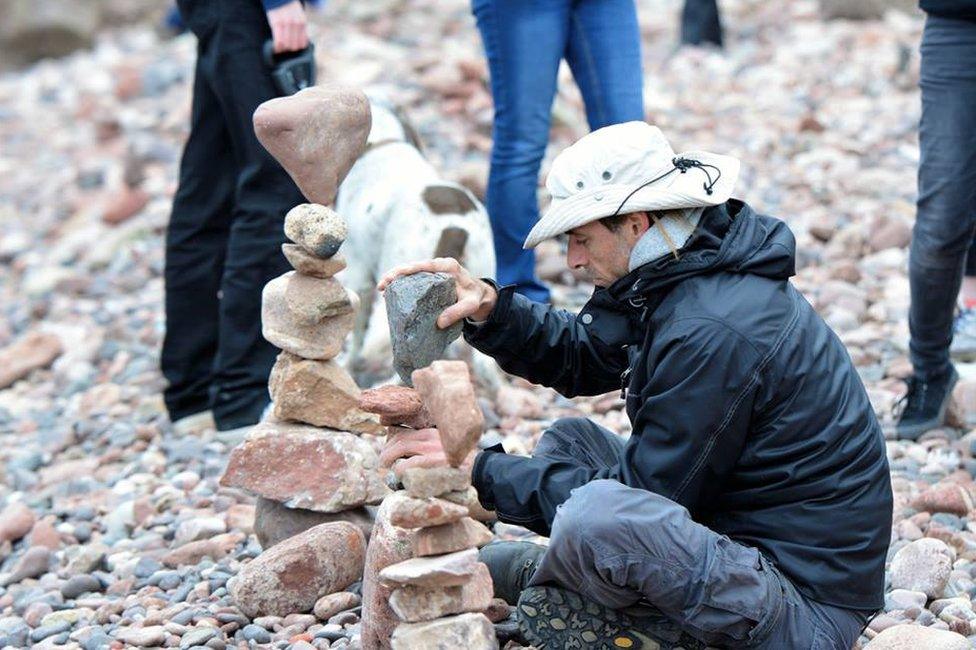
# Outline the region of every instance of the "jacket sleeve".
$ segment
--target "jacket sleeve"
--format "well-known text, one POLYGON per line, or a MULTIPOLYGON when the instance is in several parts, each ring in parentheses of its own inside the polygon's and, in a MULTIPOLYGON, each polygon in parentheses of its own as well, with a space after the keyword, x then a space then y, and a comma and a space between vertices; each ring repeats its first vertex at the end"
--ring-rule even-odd
POLYGON ((272 10, 282 6, 293 0, 262 0, 263 5, 266 12, 272 10))
POLYGON ((621 347, 607 344, 594 334, 592 328, 580 322, 574 314, 532 301, 516 293, 513 286, 498 289, 498 300, 487 321, 482 324, 466 323, 463 334, 469 344, 491 357, 507 372, 524 378, 534 383, 550 387, 567 397, 579 395, 595 395, 621 389, 621 373, 626 370, 628 362, 626 351, 621 347))
POLYGON ((670 329, 680 329, 682 334, 651 344, 647 382, 640 393, 627 398, 642 400, 634 419, 634 430, 618 465, 600 470, 546 457, 521 457, 501 453, 500 446, 479 453, 474 466, 473 481, 483 506, 495 510, 501 520, 525 526, 542 535, 548 535, 557 506, 569 498, 571 490, 595 479, 609 478, 668 497, 693 511, 707 507, 710 490, 718 488, 733 468, 750 426, 751 414, 762 365, 759 354, 749 341, 722 323, 706 319, 692 319, 671 324, 670 329))

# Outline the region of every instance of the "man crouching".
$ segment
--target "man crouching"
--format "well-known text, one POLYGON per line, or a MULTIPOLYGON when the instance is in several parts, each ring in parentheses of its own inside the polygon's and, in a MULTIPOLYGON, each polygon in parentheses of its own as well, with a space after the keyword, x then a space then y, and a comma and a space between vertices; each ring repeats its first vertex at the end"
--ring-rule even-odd
MULTIPOLYGON (((481 550, 500 597, 517 604, 520 623, 530 642, 549 648, 717 647, 850 649, 873 612, 883 606, 884 564, 890 536, 892 499, 882 433, 862 384, 841 342, 787 279, 794 274, 795 241, 787 226, 730 197, 740 164, 733 158, 698 151, 676 155, 657 127, 635 121, 594 131, 559 155, 546 182, 553 204, 524 242, 528 248, 547 238, 568 233, 567 265, 586 272, 598 288, 578 315, 531 302, 508 288, 473 278, 451 260, 435 260, 396 268, 378 284, 381 290, 396 276, 427 270, 453 273, 459 301, 439 316, 441 328, 465 318, 464 338, 511 373, 571 396, 620 390, 634 431, 627 442, 583 417, 556 420, 542 436, 532 458, 507 455, 500 445, 476 454, 471 475, 481 503, 501 519, 551 537, 548 548, 521 542, 498 542, 481 550)), ((443 453, 436 432, 429 430, 391 444, 381 458, 396 469, 436 462, 443 453)))

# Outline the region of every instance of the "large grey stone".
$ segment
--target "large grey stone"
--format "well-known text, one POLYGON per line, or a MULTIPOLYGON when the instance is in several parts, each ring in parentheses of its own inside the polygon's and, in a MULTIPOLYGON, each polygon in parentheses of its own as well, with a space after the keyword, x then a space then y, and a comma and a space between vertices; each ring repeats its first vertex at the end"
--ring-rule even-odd
POLYGON ((446 329, 437 328, 436 321, 443 310, 457 301, 457 294, 453 278, 446 274, 421 272, 412 275, 399 277, 389 284, 384 292, 391 335, 395 369, 405 383, 412 386, 411 374, 414 370, 425 367, 442 357, 447 346, 460 335, 463 323, 459 322, 446 329))

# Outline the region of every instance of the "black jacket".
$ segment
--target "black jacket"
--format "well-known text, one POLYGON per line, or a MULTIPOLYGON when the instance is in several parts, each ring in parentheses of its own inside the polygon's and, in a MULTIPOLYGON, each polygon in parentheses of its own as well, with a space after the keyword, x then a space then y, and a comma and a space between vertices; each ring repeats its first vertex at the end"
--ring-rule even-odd
POLYGON ((920 8, 929 14, 942 17, 964 19, 976 21, 976 0, 920 0, 920 8))
POLYGON ((500 519, 548 535, 556 507, 567 499, 572 489, 598 478, 610 478, 666 496, 686 507, 696 521, 762 551, 811 599, 842 607, 875 610, 883 605, 884 563, 890 537, 892 500, 883 436, 863 386, 842 343, 788 280, 794 273, 795 240, 787 226, 734 200, 704 213, 696 233, 677 262, 671 258, 641 266, 606 289, 598 289, 578 316, 529 301, 505 287, 486 325, 464 328, 468 343, 496 359, 504 370, 571 396, 599 394, 626 386, 626 410, 634 428, 618 465, 602 472, 545 458, 525 458, 489 450, 478 454, 472 479, 484 506, 495 509, 500 519))

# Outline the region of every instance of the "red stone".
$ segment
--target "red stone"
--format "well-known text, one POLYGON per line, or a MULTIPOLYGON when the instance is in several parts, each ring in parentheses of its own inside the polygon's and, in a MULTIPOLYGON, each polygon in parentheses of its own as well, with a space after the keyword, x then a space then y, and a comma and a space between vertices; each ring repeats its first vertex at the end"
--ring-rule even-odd
POLYGON ((390 638, 399 621, 389 604, 388 600, 393 590, 391 587, 380 583, 378 577, 380 571, 389 566, 410 558, 412 554, 412 544, 413 530, 394 526, 390 520, 391 513, 401 507, 399 502, 405 498, 401 493, 394 493, 385 499, 378 511, 366 557, 362 593, 363 606, 362 617, 361 640, 364 650, 390 649, 390 638))
POLYGON ((388 491, 381 479, 376 452, 368 441, 348 433, 301 425, 266 420, 255 427, 244 442, 232 451, 226 471, 220 482, 222 486, 241 488, 255 495, 280 502, 290 507, 327 512, 335 512, 379 502, 388 491))
POLYGON ((476 446, 484 426, 483 416, 477 402, 467 366, 464 362, 438 360, 427 367, 413 371, 411 378, 439 432, 447 458, 453 466, 459 466, 476 446))

